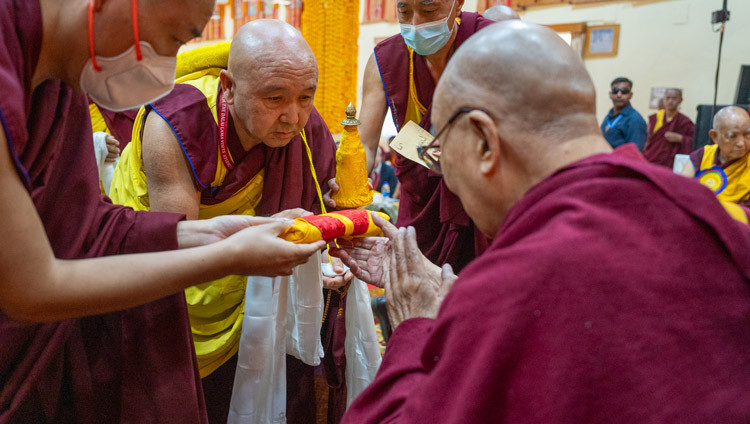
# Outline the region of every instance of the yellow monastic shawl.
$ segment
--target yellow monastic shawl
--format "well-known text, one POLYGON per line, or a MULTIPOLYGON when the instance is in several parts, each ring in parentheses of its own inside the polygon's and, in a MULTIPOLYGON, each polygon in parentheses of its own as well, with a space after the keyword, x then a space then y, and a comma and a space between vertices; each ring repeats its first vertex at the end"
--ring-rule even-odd
MULTIPOLYGON (((194 342, 201 377, 207 376, 234 355, 238 349, 244 310, 245 289, 247 277, 239 276, 230 276, 192 287, 185 290, 194 342)), ((140 210, 149 210, 148 189, 142 158, 142 128, 146 108, 141 108, 134 124, 132 141, 124 150, 115 172, 110 193, 113 201, 140 210)), ((207 103, 215 121, 218 79, 219 72, 225 67, 229 46, 228 42, 204 47, 178 55, 178 83, 193 85, 205 95, 207 103)), ((245 186, 223 202, 213 205, 200 205, 199 220, 227 214, 254 215, 262 196, 264 170, 260 170, 245 186)), ((228 171, 216 150, 217 170, 212 186, 221 186, 228 171)))
MULTIPOLYGON (((722 170, 726 176, 726 187, 717 194, 717 198, 722 201, 738 204, 744 203, 750 199, 750 154, 747 154, 722 170)), ((705 170, 709 169, 715 166, 715 157, 718 151, 718 145, 714 144, 703 147, 704 151, 699 172, 705 170)), ((716 188, 707 184, 706 178, 699 178, 702 184, 706 185, 716 192, 716 188)), ((711 181, 714 186, 716 182, 711 181)))

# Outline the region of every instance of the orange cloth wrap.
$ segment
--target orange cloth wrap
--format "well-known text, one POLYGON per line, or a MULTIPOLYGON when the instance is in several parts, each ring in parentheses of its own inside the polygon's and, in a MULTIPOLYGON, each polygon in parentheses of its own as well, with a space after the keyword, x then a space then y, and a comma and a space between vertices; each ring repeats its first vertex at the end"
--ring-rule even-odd
POLYGON ((377 213, 384 219, 389 220, 388 216, 383 213, 360 209, 353 209, 318 215, 313 215, 295 219, 295 224, 289 227, 280 235, 283 239, 296 243, 310 243, 320 240, 330 241, 337 238, 349 239, 357 237, 382 236, 382 230, 373 223, 371 213, 377 213))

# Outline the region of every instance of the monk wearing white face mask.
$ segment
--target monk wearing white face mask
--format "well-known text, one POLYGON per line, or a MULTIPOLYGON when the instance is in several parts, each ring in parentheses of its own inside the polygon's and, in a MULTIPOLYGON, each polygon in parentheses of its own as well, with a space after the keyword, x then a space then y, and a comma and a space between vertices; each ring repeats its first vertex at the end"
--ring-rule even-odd
MULTIPOLYGON (((366 66, 363 85, 363 100, 360 117, 362 124, 359 129, 362 142, 368 152, 368 171, 372 168, 384 119, 389 108, 399 131, 409 120, 430 131, 432 95, 438 80, 455 50, 474 33, 494 22, 475 13, 461 12, 464 0, 435 0, 428 3, 417 0, 388 0, 396 2, 401 33, 385 40, 377 45, 366 66)), ((398 221, 399 226, 412 226, 416 228, 420 250, 429 259, 439 265, 447 263, 459 270, 487 247, 487 239, 478 232, 456 196, 447 189, 440 176, 397 153, 393 164, 402 187, 398 221)))
POLYGON ((159 97, 171 89, 173 58, 181 44, 198 35, 214 10, 213 0, 0 0, 0 18, 4 34, 0 52, 0 142, 0 196, 2 253, 0 257, 0 338, 4 346, 0 355, 0 422, 122 422, 205 423, 205 411, 196 369, 182 291, 187 286, 231 274, 286 275, 294 267, 323 245, 293 245, 277 238, 287 222, 239 215, 185 223, 179 214, 137 212, 117 206, 100 196, 86 99, 79 87, 102 105, 116 109, 127 108, 159 97), (184 248, 173 252, 135 254, 184 248))

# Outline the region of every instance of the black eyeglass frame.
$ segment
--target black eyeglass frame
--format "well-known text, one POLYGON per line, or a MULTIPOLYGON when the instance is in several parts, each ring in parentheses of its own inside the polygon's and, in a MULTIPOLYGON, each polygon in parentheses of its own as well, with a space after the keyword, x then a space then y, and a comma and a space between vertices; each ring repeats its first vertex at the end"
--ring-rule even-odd
POLYGON ((429 153, 432 150, 439 148, 439 145, 436 145, 440 136, 448 130, 448 128, 462 115, 477 110, 481 111, 489 115, 489 112, 481 108, 469 107, 462 107, 457 110, 448 120, 441 130, 434 134, 433 140, 427 146, 418 146, 417 150, 418 152, 418 157, 427 164, 430 170, 437 173, 442 174, 441 168, 439 160, 429 153))

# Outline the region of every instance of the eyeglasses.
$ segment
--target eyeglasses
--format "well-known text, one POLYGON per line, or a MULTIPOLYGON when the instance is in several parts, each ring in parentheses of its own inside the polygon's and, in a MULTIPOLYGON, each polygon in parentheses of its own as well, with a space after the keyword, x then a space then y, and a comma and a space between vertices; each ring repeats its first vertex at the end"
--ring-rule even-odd
POLYGON ((621 93, 624 95, 630 94, 631 90, 627 88, 612 88, 611 90, 611 94, 616 95, 619 93, 621 93))
POLYGON ((430 127, 430 132, 433 136, 433 140, 426 146, 417 146, 418 157, 427 164, 430 170, 439 174, 443 174, 439 160, 440 156, 440 146, 439 139, 461 115, 468 113, 475 110, 479 110, 489 114, 486 110, 478 108, 466 107, 462 107, 455 112, 448 120, 444 127, 436 133, 434 127, 430 127))

